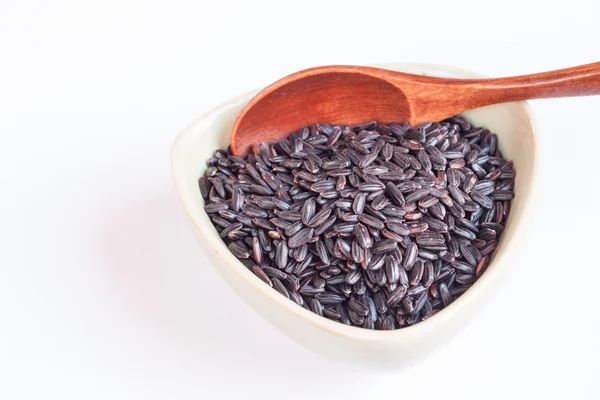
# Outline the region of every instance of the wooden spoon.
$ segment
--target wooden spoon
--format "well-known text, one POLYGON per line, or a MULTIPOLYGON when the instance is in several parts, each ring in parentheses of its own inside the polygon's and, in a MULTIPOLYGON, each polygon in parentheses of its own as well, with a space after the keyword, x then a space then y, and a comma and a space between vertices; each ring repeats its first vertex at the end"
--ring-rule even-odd
POLYGON ((249 102, 236 121, 231 136, 231 148, 235 155, 246 155, 253 144, 265 142, 270 143, 283 139, 299 128, 318 122, 351 125, 373 120, 385 123, 406 121, 413 125, 429 121, 437 121, 474 108, 492 104, 539 98, 596 95, 600 94, 600 62, 591 64, 536 74, 494 79, 448 79, 409 74, 371 67, 351 66, 322 66, 301 71, 287 76, 264 89, 249 102))

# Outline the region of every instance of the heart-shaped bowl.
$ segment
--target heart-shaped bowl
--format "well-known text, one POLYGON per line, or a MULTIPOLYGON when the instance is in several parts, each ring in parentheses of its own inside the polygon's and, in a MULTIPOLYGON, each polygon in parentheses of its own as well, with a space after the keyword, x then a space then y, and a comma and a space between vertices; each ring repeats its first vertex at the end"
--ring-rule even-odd
MULTIPOLYGON (((511 269, 518 265, 518 255, 524 246, 538 183, 539 148, 536 127, 528 105, 524 102, 499 104, 472 110, 463 115, 474 124, 488 128, 498 135, 499 147, 507 159, 513 160, 517 174, 511 211, 500 243, 487 270, 473 286, 446 308, 430 318, 411 327, 392 331, 375 331, 345 325, 314 314, 286 298, 264 283, 232 255, 220 238, 204 210, 204 201, 198 188, 198 179, 206 170, 206 161, 216 149, 225 149, 228 145, 233 124, 245 105, 258 91, 232 98, 195 121, 178 136, 172 147, 172 164, 175 182, 199 243, 214 267, 235 293, 265 319, 298 343, 323 356, 357 370, 384 370, 402 367, 424 358, 452 338, 472 321, 501 287, 501 283, 511 269)), ((375 66, 410 73, 456 78, 482 78, 479 74, 446 66, 413 64, 385 64, 375 66)), ((234 293, 222 293, 227 297, 234 293)))

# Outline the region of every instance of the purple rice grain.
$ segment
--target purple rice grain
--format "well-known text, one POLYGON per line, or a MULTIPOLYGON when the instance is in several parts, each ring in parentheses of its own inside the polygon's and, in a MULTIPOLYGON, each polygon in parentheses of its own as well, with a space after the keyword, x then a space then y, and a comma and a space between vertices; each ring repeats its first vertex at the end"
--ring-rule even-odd
POLYGON ((269 285, 269 286, 273 287, 273 283, 270 278, 266 275, 264 271, 257 266, 253 266, 252 269, 252 270, 255 274, 260 279, 269 285))

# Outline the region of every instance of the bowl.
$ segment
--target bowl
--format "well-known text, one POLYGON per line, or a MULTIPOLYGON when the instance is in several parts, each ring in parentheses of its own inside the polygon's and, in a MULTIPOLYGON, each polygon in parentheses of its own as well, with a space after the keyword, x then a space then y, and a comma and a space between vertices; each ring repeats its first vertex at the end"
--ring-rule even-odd
MULTIPOLYGON (((392 331, 374 331, 345 325, 314 314, 281 295, 264 283, 232 255, 222 241, 203 209, 204 203, 198 187, 198 178, 205 172, 206 162, 214 150, 228 147, 230 132, 237 117, 247 103, 259 90, 229 100, 196 120, 177 137, 172 147, 172 164, 175 182, 199 243, 214 267, 235 293, 267 321, 275 326, 296 342, 329 359, 346 365, 355 370, 385 370, 401 368, 425 358, 468 326, 499 289, 508 272, 518 265, 518 253, 523 250, 537 186, 538 158, 537 133, 533 116, 526 102, 498 104, 469 111, 463 115, 475 125, 486 127, 497 134, 500 149, 507 158, 513 160, 517 175, 514 191, 515 195, 504 234, 487 270, 473 286, 445 309, 428 319, 410 327, 392 331)), ((484 76, 472 72, 445 66, 414 64, 386 64, 374 66, 411 73, 454 78, 480 78, 484 76)))

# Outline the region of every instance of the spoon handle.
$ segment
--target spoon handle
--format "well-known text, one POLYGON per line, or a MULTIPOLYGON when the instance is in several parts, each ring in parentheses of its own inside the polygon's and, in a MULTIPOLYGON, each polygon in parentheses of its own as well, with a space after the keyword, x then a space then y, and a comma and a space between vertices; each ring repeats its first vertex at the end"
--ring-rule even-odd
POLYGON ((471 87, 479 92, 483 101, 489 104, 498 102, 498 100, 507 101, 512 101, 539 98, 545 98, 579 96, 596 95, 600 94, 600 62, 590 64, 534 74, 512 77, 483 80, 471 83, 471 87))
MULTIPOLYGON (((410 95, 414 99, 413 106, 413 112, 425 121, 438 119, 474 108, 493 104, 531 99, 596 95, 600 95, 600 62, 590 64, 534 74, 502 78, 466 80, 425 77, 419 77, 414 80, 420 84, 413 86, 414 90, 410 95)), ((394 78, 398 85, 402 84, 403 78, 397 74, 394 78)))

